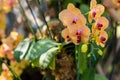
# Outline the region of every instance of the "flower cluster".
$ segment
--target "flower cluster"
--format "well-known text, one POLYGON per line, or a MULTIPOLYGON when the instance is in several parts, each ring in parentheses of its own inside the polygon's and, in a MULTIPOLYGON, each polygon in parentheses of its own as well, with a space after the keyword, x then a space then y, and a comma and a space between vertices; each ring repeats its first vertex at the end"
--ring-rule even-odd
POLYGON ((81 14, 80 10, 74 6, 74 5, 70 3, 69 5, 68 3, 67 9, 66 9, 59 13, 59 18, 63 23, 64 27, 65 26, 67 27, 62 31, 62 35, 66 42, 70 42, 71 40, 74 44, 78 45, 80 42, 87 43, 89 39, 90 34, 90 30, 86 25, 86 21, 85 17, 81 14))
POLYGON ((104 12, 104 8, 105 9, 103 5, 99 4, 97 4, 96 0, 91 0, 90 6, 90 10, 88 16, 88 20, 91 25, 92 23, 92 28, 91 32, 92 31, 90 34, 90 29, 86 26, 86 19, 83 15, 82 13, 81 15, 81 11, 72 4, 70 3, 68 4, 67 9, 66 9, 59 13, 59 18, 63 23, 64 27, 65 25, 66 27, 62 32, 62 37, 66 40, 64 41, 68 42, 72 41, 74 44, 78 45, 80 42, 87 43, 89 41, 89 37, 91 33, 92 39, 93 40, 97 43, 97 45, 103 46, 101 47, 104 47, 104 45, 107 40, 108 36, 106 32, 105 31, 105 30, 108 26, 109 22, 108 21, 105 17, 101 16, 104 12), (94 19, 94 23, 93 21, 94 19))
MULTIPOLYGON (((23 40, 23 36, 19 34, 15 31, 12 31, 8 37, 6 38, 2 38, 2 44, 0 46, 0 58, 3 58, 9 60, 10 66, 15 72, 16 74, 20 76, 22 73, 27 64, 28 63, 24 60, 23 60, 19 63, 15 60, 13 52, 17 45, 23 40)), ((2 69, 3 69, 0 75, 0 80, 13 80, 13 76, 11 72, 3 62, 2 65, 2 69)))
POLYGON ((90 11, 88 17, 89 15, 88 19, 91 24, 92 19, 93 20, 95 20, 95 21, 92 25, 92 33, 93 41, 94 39, 98 46, 99 45, 102 47, 104 47, 106 40, 107 42, 108 37, 107 32, 106 34, 105 30, 108 26, 109 22, 108 21, 105 17, 101 16, 103 14, 104 10, 104 6, 100 4, 97 4, 96 0, 91 0, 90 9, 92 10, 90 11))

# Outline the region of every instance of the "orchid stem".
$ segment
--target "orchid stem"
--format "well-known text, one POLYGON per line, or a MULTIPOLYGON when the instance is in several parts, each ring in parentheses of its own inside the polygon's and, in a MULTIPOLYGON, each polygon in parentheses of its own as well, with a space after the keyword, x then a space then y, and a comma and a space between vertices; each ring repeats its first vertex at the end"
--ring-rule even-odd
POLYGON ((47 27, 48 33, 51 39, 52 39, 52 34, 51 33, 48 25, 43 12, 40 6, 40 4, 41 4, 39 0, 36 0, 36 1, 39 11, 41 14, 43 18, 44 22, 45 23, 47 27))
POLYGON ((21 4, 20 0, 18 0, 19 5, 21 9, 20 9, 22 14, 26 20, 29 27, 31 31, 35 38, 36 39, 37 39, 35 33, 29 20, 26 15, 24 10, 21 4))
POLYGON ((28 6, 32 15, 36 25, 37 25, 37 27, 41 35, 42 38, 43 36, 42 31, 40 29, 36 19, 34 14, 29 4, 28 0, 26 0, 28 6))
MULTIPOLYGON (((61 10, 61 0, 59 0, 58 3, 59 9, 59 13, 61 10)), ((62 23, 59 19, 60 25, 60 34, 62 30, 62 23)), ((64 41, 63 40, 61 35, 60 38, 60 42, 64 41)))
POLYGON ((80 58, 80 54, 79 51, 80 53, 79 49, 79 45, 76 45, 75 48, 75 53, 76 65, 76 72, 77 76, 76 74, 76 80, 80 80, 80 69, 79 71, 80 67, 80 61, 79 56, 80 58))
POLYGON ((18 80, 22 80, 11 68, 7 63, 7 62, 3 60, 0 58, 0 62, 5 64, 11 72, 13 74, 14 78, 16 78, 18 80))

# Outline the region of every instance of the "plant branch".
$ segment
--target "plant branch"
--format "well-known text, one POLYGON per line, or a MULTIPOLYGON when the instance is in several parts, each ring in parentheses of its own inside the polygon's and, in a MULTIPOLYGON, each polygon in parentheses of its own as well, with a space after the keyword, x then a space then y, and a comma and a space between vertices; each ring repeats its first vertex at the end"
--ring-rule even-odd
POLYGON ((40 5, 40 1, 38 0, 36 0, 36 1, 39 11, 41 14, 45 23, 47 27, 48 33, 51 39, 52 39, 52 34, 51 33, 48 25, 43 12, 41 9, 40 5))
POLYGON ((36 40, 36 36, 31 24, 25 13, 25 12, 21 4, 20 0, 18 0, 18 1, 20 8, 22 14, 27 21, 27 23, 29 27, 35 38, 36 40))
POLYGON ((29 8, 34 20, 36 25, 37 25, 37 29, 38 28, 41 35, 42 38, 43 36, 42 31, 40 29, 36 19, 34 14, 29 4, 28 0, 25 0, 29 8))
POLYGON ((4 63, 8 68, 16 79, 18 80, 22 80, 11 68, 7 63, 8 62, 6 62, 0 58, 0 62, 4 63))

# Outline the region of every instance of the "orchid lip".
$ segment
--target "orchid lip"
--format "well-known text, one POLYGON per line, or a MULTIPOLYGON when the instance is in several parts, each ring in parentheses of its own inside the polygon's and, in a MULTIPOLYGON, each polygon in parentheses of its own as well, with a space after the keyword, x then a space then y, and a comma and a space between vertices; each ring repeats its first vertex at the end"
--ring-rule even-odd
POLYGON ((118 3, 120 3, 120 0, 118 0, 118 3))
POLYGON ((101 30, 101 26, 102 28, 103 26, 99 21, 97 24, 98 29, 101 30))
POLYGON ((78 35, 82 34, 82 30, 78 29, 80 30, 77 30, 76 35, 78 35))
POLYGON ((70 38, 67 34, 66 38, 70 38))
POLYGON ((102 43, 107 39, 103 36, 102 35, 100 39, 102 43))
POLYGON ((96 10, 93 10, 92 15, 94 18, 96 15, 96 10))
POLYGON ((76 17, 74 18, 72 23, 75 23, 75 25, 78 20, 78 18, 76 17))
POLYGON ((81 41, 81 36, 77 36, 77 43, 80 43, 81 41))
POLYGON ((66 36, 68 42, 72 40, 71 39, 69 35, 66 36))

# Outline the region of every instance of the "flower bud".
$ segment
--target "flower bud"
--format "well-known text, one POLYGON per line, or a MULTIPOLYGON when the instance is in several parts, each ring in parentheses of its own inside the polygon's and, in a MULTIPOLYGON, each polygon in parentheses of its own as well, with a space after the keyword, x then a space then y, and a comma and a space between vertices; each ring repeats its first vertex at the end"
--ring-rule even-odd
POLYGON ((101 57, 103 55, 103 51, 99 49, 98 52, 98 53, 101 57))
POLYGON ((88 49, 88 48, 87 44, 83 44, 81 47, 81 51, 82 53, 86 53, 88 49))

